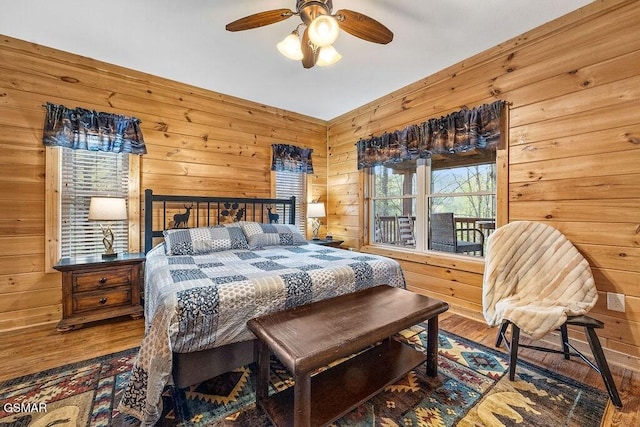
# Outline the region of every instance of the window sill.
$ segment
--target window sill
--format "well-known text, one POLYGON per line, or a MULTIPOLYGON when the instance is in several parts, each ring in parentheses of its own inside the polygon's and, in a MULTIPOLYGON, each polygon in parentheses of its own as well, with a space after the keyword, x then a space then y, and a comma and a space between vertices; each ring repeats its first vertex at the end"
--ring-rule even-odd
POLYGON ((434 251, 422 252, 416 252, 411 250, 384 246, 372 245, 365 245, 358 250, 361 252, 384 256, 394 259, 404 261, 455 269, 467 271, 480 274, 484 274, 485 259, 483 258, 466 256, 457 254, 452 254, 434 251))

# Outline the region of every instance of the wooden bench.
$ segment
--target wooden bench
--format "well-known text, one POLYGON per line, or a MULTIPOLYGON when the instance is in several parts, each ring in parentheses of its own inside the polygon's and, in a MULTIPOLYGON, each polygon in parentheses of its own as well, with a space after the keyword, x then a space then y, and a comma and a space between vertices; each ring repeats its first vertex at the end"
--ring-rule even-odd
POLYGON ((427 375, 437 376, 438 315, 448 309, 448 305, 444 302, 408 291, 383 285, 267 315, 250 320, 247 326, 258 338, 258 370, 256 390, 257 402, 276 426, 323 426, 339 418, 406 374, 410 370, 426 361, 427 375), (272 351, 294 376, 296 385, 269 397, 268 392, 270 371, 269 360, 272 351), (389 337, 424 320, 428 320, 427 355, 389 337), (311 376, 312 372, 337 360, 361 352, 356 356, 311 376))

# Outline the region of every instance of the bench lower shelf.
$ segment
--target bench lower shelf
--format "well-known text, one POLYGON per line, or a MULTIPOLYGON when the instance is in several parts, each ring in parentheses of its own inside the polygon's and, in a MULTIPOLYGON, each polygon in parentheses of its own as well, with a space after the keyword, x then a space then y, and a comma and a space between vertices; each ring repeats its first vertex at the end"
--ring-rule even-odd
MULTIPOLYGON (((324 426, 341 417, 364 402, 387 386, 394 383, 412 369, 426 361, 426 355, 392 339, 387 339, 380 344, 353 357, 335 366, 329 368, 311 377, 311 426, 324 426)), ((294 386, 258 401, 259 406, 263 409, 276 426, 294 426, 294 386)))

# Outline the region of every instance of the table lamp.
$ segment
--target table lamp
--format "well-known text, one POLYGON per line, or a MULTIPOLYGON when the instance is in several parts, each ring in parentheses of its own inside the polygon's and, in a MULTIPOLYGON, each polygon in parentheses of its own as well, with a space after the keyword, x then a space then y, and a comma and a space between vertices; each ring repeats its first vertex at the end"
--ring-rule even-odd
POLYGON ((126 202, 125 198, 107 197, 92 197, 91 199, 88 219, 91 221, 100 221, 103 235, 103 243, 105 248, 105 252, 101 258, 113 258, 117 257, 117 253, 113 251, 114 235, 111 229, 111 222, 116 221, 124 220, 128 219, 127 213, 126 202))
POLYGON ((326 216, 324 203, 320 202, 313 203, 309 203, 307 207, 307 218, 310 218, 312 220, 313 240, 319 240, 318 233, 321 223, 319 219, 326 216))

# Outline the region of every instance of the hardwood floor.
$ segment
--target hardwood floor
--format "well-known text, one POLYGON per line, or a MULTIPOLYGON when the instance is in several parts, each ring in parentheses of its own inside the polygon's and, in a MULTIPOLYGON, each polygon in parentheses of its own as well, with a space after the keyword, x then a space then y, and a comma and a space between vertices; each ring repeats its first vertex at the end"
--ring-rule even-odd
MULTIPOLYGON (((144 330, 144 319, 138 320, 112 320, 96 323, 71 332, 63 333, 56 332, 54 325, 41 326, 28 329, 0 334, 0 358, 2 365, 0 372, 0 381, 91 358, 139 346, 144 330)), ((640 427, 640 373, 612 366, 611 369, 624 405, 622 411, 609 404, 602 426, 640 427)), ((599 374, 580 360, 565 361, 561 355, 534 351, 522 348, 519 352, 519 357, 539 365, 558 372, 594 387, 606 390, 599 374)), ((481 343, 489 347, 493 347, 497 329, 489 328, 486 324, 451 313, 444 313, 440 318, 440 328, 481 343)))
POLYGON ((55 324, 8 332, 0 334, 0 358, 2 365, 0 372, 0 381, 48 369, 139 346, 144 333, 144 319, 132 320, 128 318, 119 318, 126 320, 111 319, 94 323, 73 331, 61 333, 56 331, 55 324))

